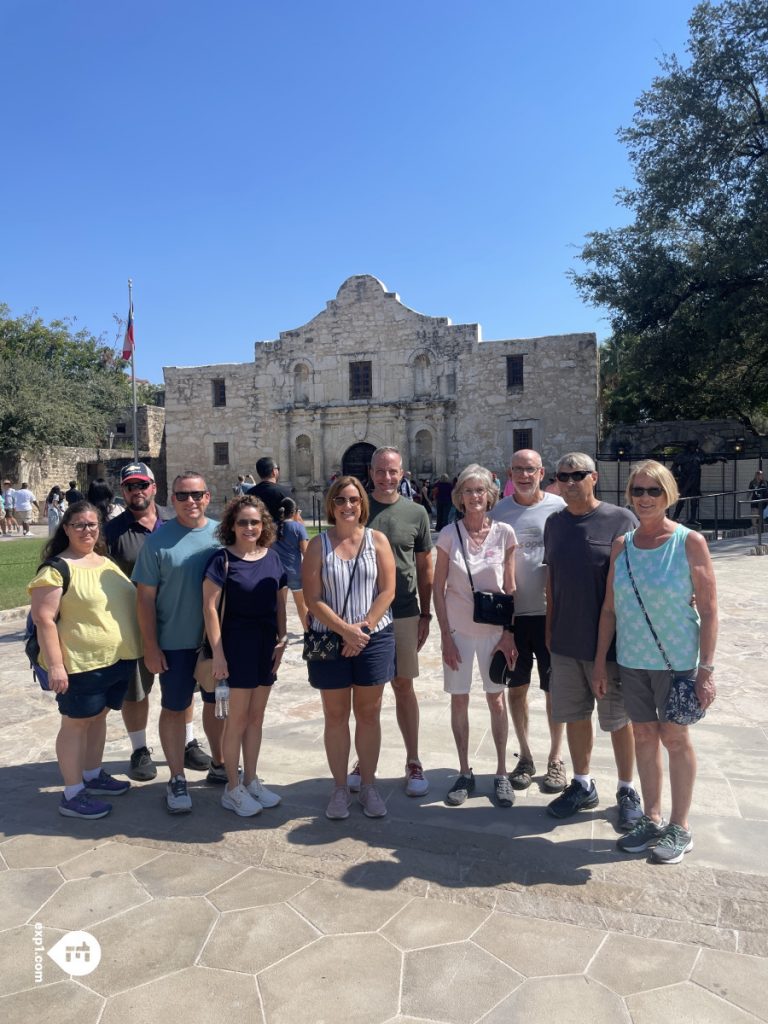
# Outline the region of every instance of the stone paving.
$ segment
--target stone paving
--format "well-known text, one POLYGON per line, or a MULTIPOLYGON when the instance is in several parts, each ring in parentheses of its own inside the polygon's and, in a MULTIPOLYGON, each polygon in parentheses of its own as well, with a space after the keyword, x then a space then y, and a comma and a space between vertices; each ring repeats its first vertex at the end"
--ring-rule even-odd
MULTIPOLYGON (((764 988, 768 983, 768 801, 768 718, 764 648, 768 600, 761 578, 768 566, 743 539, 714 545, 722 621, 716 709, 695 729, 699 773, 692 816, 696 846, 681 865, 667 868, 616 852, 611 745, 598 734, 593 762, 601 805, 569 822, 556 822, 543 811, 549 798, 536 783, 507 811, 491 804, 493 753, 484 701, 473 696, 471 748, 479 788, 460 809, 442 802, 456 769, 436 636, 429 641, 419 685, 422 707, 422 755, 432 788, 425 798, 410 800, 402 791, 402 749, 390 693, 385 702, 380 782, 390 812, 385 820, 367 820, 355 804, 348 821, 330 822, 322 816, 329 792, 319 697, 306 684, 295 618, 290 624, 295 637, 269 707, 259 772, 284 797, 280 807, 243 820, 220 808, 220 789, 192 779, 193 814, 169 817, 162 804, 167 771, 117 800, 111 817, 90 823, 57 815, 60 782, 53 749, 58 717, 51 697, 35 688, 24 663, 18 622, 0 626, 0 766, 4 799, 0 815, 0 1018, 13 1024, 39 1017, 80 1024, 137 1024, 179 1013, 194 1014, 195 1023, 318 1024, 460 1024, 543 1021, 654 1024, 664 1018, 708 1024, 768 1021, 764 988), (47 949, 73 929, 90 932, 101 943, 102 961, 91 974, 72 979, 46 956, 35 981, 35 940, 47 949)), ((105 764, 119 774, 129 753, 119 715, 110 716, 105 764)), ((532 692, 531 724, 540 775, 546 750, 543 699, 532 692)))

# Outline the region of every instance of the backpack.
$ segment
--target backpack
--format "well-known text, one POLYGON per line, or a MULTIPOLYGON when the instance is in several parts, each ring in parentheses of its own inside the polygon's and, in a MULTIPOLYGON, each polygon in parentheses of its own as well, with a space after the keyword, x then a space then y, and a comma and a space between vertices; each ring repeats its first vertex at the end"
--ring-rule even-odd
MULTIPOLYGON (((40 648, 37 632, 37 628, 33 621, 31 610, 27 617, 24 638, 24 649, 29 661, 33 676, 38 682, 41 688, 46 691, 50 690, 48 672, 39 664, 40 648)), ((70 583, 71 575, 70 567, 64 559, 55 556, 44 561, 38 568, 38 573, 46 564, 56 569, 62 575, 62 597, 66 593, 70 583)), ((58 621, 58 613, 55 620, 58 621)))

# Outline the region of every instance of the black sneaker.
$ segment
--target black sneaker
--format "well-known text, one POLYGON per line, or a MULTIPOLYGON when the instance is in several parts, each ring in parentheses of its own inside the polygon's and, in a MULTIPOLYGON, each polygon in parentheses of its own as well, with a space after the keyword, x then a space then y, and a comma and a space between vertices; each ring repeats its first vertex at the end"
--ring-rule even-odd
POLYGON ((620 831, 628 832, 634 829, 643 816, 640 797, 636 790, 628 787, 622 787, 617 791, 618 819, 618 827, 620 831))
POLYGON ((468 775, 459 774, 455 782, 447 794, 445 799, 448 804, 455 806, 461 805, 475 789, 475 779, 471 768, 468 775))
POLYGON ((184 760, 184 767, 189 770, 198 771, 207 771, 211 765, 211 757, 201 749, 196 738, 185 745, 184 760))
POLYGON ((206 780, 208 783, 218 785, 226 785, 228 781, 226 769, 223 763, 219 765, 215 764, 211 758, 206 780))
POLYGON ((150 750, 145 746, 133 750, 130 760, 130 766, 127 773, 130 778, 135 781, 149 781, 155 778, 157 774, 157 769, 152 759, 150 750))
POLYGON ((597 805, 599 800, 596 788, 593 780, 589 790, 585 789, 583 785, 576 780, 572 780, 563 793, 547 806, 548 813, 557 818, 566 818, 572 816, 581 810, 591 808, 597 805))

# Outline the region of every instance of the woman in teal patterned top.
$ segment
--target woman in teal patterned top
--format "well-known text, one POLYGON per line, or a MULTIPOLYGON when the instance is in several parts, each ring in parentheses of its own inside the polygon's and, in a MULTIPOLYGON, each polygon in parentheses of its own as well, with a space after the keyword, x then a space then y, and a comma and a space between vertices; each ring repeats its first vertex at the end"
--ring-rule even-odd
POLYGON ((669 469, 652 459, 632 466, 625 494, 641 525, 614 542, 594 664, 593 688, 598 699, 606 692, 606 655, 615 632, 617 641, 617 656, 626 708, 632 723, 645 813, 633 830, 616 841, 620 850, 632 853, 651 849, 651 858, 658 863, 678 863, 694 845, 688 819, 696 771, 696 758, 687 727, 666 721, 664 710, 671 683, 670 674, 637 599, 627 568, 628 562, 640 596, 669 662, 677 674, 696 674, 696 695, 705 709, 715 700, 714 661, 718 622, 715 577, 705 538, 668 518, 667 510, 678 498, 678 488, 669 469), (661 815, 662 772, 662 746, 668 751, 672 805, 668 824, 661 815))

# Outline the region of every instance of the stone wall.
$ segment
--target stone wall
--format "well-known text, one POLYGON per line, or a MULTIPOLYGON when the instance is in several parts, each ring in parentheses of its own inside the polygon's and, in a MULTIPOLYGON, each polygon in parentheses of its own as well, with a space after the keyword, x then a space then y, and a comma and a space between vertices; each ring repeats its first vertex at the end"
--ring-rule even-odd
POLYGON ((527 339, 483 342, 478 324, 453 325, 448 318, 427 316, 408 308, 376 278, 363 275, 348 279, 322 312, 300 328, 282 332, 277 340, 256 343, 253 363, 165 369, 168 478, 182 469, 197 468, 204 473, 213 492, 216 510, 229 495, 238 473, 253 472, 258 457, 271 455, 281 467, 281 482, 291 482, 305 508, 311 494, 323 490, 332 472, 348 466, 360 446, 398 445, 404 453, 404 464, 417 475, 434 477, 444 472, 452 475, 469 462, 478 461, 502 474, 513 446, 514 430, 527 430, 549 464, 565 449, 595 451, 597 418, 597 350, 593 333, 527 339), (370 364, 371 396, 352 397, 351 364, 370 364), (523 357, 523 383, 507 386, 507 356, 523 357), (228 461, 216 466, 213 454, 228 461))
POLYGON ((634 452, 640 454, 650 454, 665 447, 682 448, 689 439, 696 439, 704 451, 728 453, 733 451, 736 439, 743 441, 745 452, 768 452, 768 438, 761 437, 735 419, 721 420, 691 420, 657 421, 634 425, 618 425, 601 443, 601 451, 607 454, 616 454, 618 449, 629 444, 634 452))

